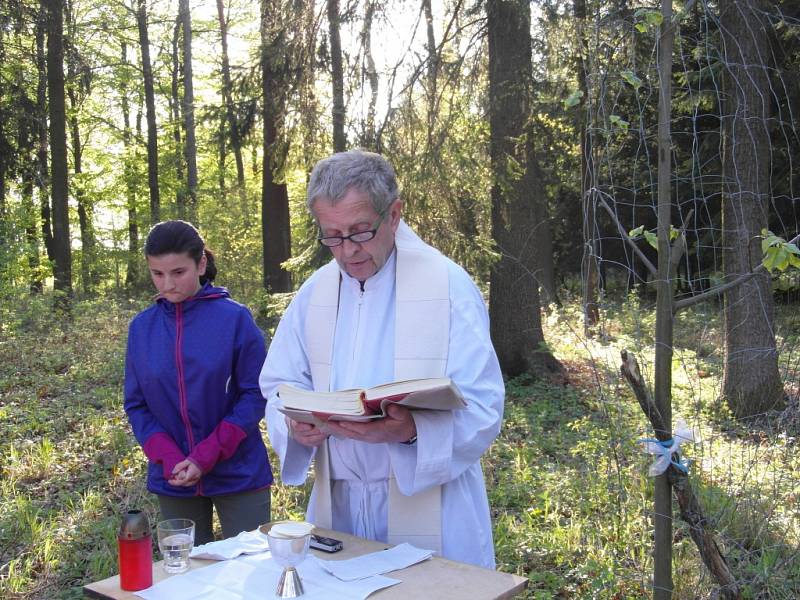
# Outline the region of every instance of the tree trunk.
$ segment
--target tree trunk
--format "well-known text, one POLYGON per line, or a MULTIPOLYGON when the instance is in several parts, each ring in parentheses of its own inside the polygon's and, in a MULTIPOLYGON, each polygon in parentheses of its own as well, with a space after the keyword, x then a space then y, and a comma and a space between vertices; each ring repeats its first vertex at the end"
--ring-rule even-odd
POLYGON ((436 116, 437 87, 438 65, 438 56, 433 25, 433 20, 431 0, 422 0, 422 5, 425 16, 426 24, 428 63, 426 83, 427 87, 426 93, 427 99, 427 129, 428 151, 431 152, 433 147, 433 135, 436 116))
POLYGON ((538 287, 535 275, 536 263, 536 248, 531 238, 537 227, 535 203, 543 198, 531 199, 530 195, 539 185, 534 179, 536 170, 535 158, 525 140, 525 124, 529 116, 528 108, 531 65, 530 8, 527 0, 489 0, 487 4, 489 55, 490 150, 493 178, 492 195, 492 233, 501 256, 492 268, 490 306, 492 337, 502 369, 510 376, 526 373, 537 375, 560 369, 560 365, 550 352, 542 347, 544 340, 541 322, 538 287))
MULTIPOLYGON (((5 251, 8 246, 11 231, 8 206, 6 197, 7 193, 6 174, 9 169, 9 160, 12 156, 13 151, 7 139, 5 129, 10 116, 7 111, 7 107, 13 103, 12 99, 6 97, 6 87, 0 90, 0 284, 3 280, 5 261, 5 251)), ((4 37, 4 29, 0 27, 0 64, 4 64, 6 59, 4 37)))
MULTIPOLYGON (((120 81, 120 97, 123 116, 123 144, 125 149, 124 172, 126 195, 126 202, 128 221, 128 254, 126 270, 125 287, 131 290, 140 284, 140 266, 137 204, 137 199, 135 177, 134 150, 130 120, 130 110, 126 78, 122 77, 120 81)), ((123 41, 121 45, 121 59, 123 65, 127 65, 127 44, 123 41)))
POLYGON ((338 0, 327 0, 327 10, 329 25, 329 30, 332 74, 333 100, 332 116, 333 122, 333 146, 334 152, 345 152, 347 144, 345 130, 344 84, 340 30, 340 23, 339 4, 338 0))
POLYGON ((150 199, 150 215, 151 225, 160 221, 160 197, 158 181, 158 136, 156 120, 154 86, 150 55, 147 14, 147 0, 138 0, 137 20, 145 95, 147 127, 148 180, 150 199))
MULTIPOLYGON (((6 173, 7 169, 6 160, 6 154, 0 143, 0 243, 5 247, 8 243, 8 236, 7 232, 9 228, 8 212, 6 196, 6 173)), ((0 123, 0 140, 4 134, 3 130, 4 126, 4 121, 0 123)), ((2 273, 2 261, 0 261, 0 276, 2 273)))
POLYGON ((184 215, 186 208, 186 186, 184 182, 184 158, 183 143, 181 133, 182 111, 179 90, 179 81, 181 70, 179 55, 180 31, 180 19, 177 18, 173 31, 171 61, 171 98, 170 107, 172 123, 176 180, 176 205, 178 214, 184 215))
POLYGON ((38 74, 36 115, 38 136, 37 161, 37 184, 40 205, 42 237, 48 259, 51 263, 55 261, 51 216, 49 187, 48 152, 49 147, 47 116, 47 71, 45 45, 45 34, 47 23, 47 10, 43 1, 41 1, 36 26, 36 39, 37 53, 36 57, 38 74))
POLYGON ((534 227, 532 235, 533 242, 536 247, 534 251, 535 269, 534 275, 538 286, 540 298, 540 304, 547 304, 558 301, 555 286, 555 271, 552 234, 551 230, 549 210, 545 189, 545 180, 539 165, 539 155, 546 157, 546 148, 537 149, 534 144, 534 140, 540 139, 530 112, 526 117, 529 123, 526 134, 526 153, 528 157, 528 169, 526 190, 534 212, 534 227))
MULTIPOLYGON (((0 152, 0 244, 7 247, 10 227, 6 197, 6 162, 5 153, 0 152)), ((0 282, 3 278, 3 272, 4 262, 0 253, 0 282)), ((3 127, 0 123, 0 135, 3 135, 3 127)))
POLYGON ((197 218, 197 187, 198 183, 196 142, 195 131, 192 55, 192 30, 189 0, 179 0, 180 19, 183 33, 183 107, 185 142, 184 149, 187 168, 187 205, 186 216, 190 222, 195 222, 197 218))
POLYGON ((78 48, 75 42, 75 22, 73 12, 73 4, 70 0, 65 2, 66 16, 68 27, 68 39, 71 43, 71 51, 66 54, 67 68, 67 93, 70 103, 70 113, 68 121, 72 146, 73 166, 75 177, 73 181, 78 183, 74 188, 74 196, 78 206, 79 226, 82 250, 81 255, 81 283, 83 292, 88 295, 92 293, 99 283, 99 276, 96 264, 96 242, 93 224, 93 209, 80 183, 80 177, 82 173, 82 156, 83 146, 81 140, 78 115, 82 101, 89 93, 89 74, 80 70, 78 48))
MULTIPOLYGON (((14 100, 6 95, 10 85, 0 89, 0 284, 3 280, 5 261, 4 256, 8 247, 11 231, 7 197, 7 186, 6 182, 7 174, 14 151, 9 143, 5 129, 11 115, 8 107, 14 104, 14 100)), ((0 64, 5 64, 6 60, 5 43, 5 27, 0 27, 0 64)))
POLYGON ((217 131, 217 167, 218 172, 217 181, 220 193, 220 199, 223 203, 227 203, 227 189, 225 171, 226 171, 227 145, 226 117, 223 115, 219 116, 217 131))
POLYGON ((54 289, 63 294, 58 300, 61 307, 67 307, 69 298, 72 294, 71 273, 71 253, 68 202, 65 90, 64 80, 63 17, 62 2, 58 0, 44 0, 48 11, 47 36, 47 70, 49 109, 49 132, 51 163, 51 186, 53 227, 54 267, 54 289))
MULTIPOLYGON (((302 158, 305 165, 311 165, 314 160, 314 149, 319 119, 318 105, 315 88, 317 57, 316 59, 317 35, 316 17, 313 4, 305 6, 303 26, 304 33, 303 38, 303 60, 301 66, 303 78, 301 82, 300 102, 303 127, 303 139, 302 158)), ((306 177, 306 182, 310 174, 309 172, 306 177)), ((330 255, 329 251, 323 248, 330 255)))
POLYGON ((581 173, 581 194, 583 214, 583 254, 581 268, 581 280, 583 289, 582 299, 585 334, 590 335, 599 322, 599 306, 598 295, 599 291, 596 211, 594 191, 596 187, 594 164, 594 150, 591 136, 592 128, 592 120, 589 116, 593 108, 589 95, 587 63, 589 56, 585 27, 587 23, 586 0, 574 0, 574 12, 578 38, 579 55, 577 61, 577 70, 579 89, 582 93, 580 108, 580 116, 577 122, 580 133, 581 173))
MULTIPOLYGON (((672 249, 670 245, 671 211, 671 108, 673 45, 674 31, 672 24, 672 0, 663 0, 662 5, 662 27, 658 46, 659 64, 658 141, 658 183, 657 234, 658 256, 654 380, 655 404, 663 419, 663 430, 656 432, 658 439, 663 441, 672 438, 671 392, 673 345, 674 338, 672 249)), ((656 478, 654 486, 654 600, 669 600, 672 596, 673 585, 672 574, 672 523, 673 515, 671 489, 667 474, 662 474, 656 478)))
POLYGON ((43 283, 40 269, 41 265, 39 253, 39 239, 33 194, 35 175, 31 168, 25 168, 22 190, 22 198, 25 221, 25 235, 27 260, 30 271, 29 291, 34 294, 40 294, 43 290, 43 283))
POLYGON ((264 277, 264 288, 272 292, 287 292, 291 290, 291 278, 289 273, 281 266, 290 256, 291 250, 288 191, 286 184, 278 181, 288 149, 278 138, 279 130, 283 125, 285 106, 285 87, 288 68, 280 4, 269 0, 261 0, 261 64, 262 70, 264 163, 262 173, 262 205, 261 209, 264 277))
MULTIPOLYGON (((32 294, 42 293, 43 287, 40 266, 38 223, 33 197, 36 175, 36 162, 29 159, 36 153, 36 129, 38 124, 34 121, 19 122, 17 149, 22 162, 21 167, 21 203, 23 223, 25 234, 25 250, 29 271, 29 289, 32 294)), ((29 106, 29 100, 25 98, 24 110, 33 112, 36 108, 29 106)), ((4 220, 9 217, 4 206, 0 208, 0 214, 4 220)), ((4 182, 0 181, 0 191, 4 192, 4 182)), ((0 178, 5 176, 0 173, 0 178)), ((0 157, 0 163, 4 158, 0 157)))
POLYGON ((373 56, 371 32, 376 6, 374 1, 368 0, 365 7, 365 14, 361 36, 364 52, 365 63, 364 74, 369 82, 370 96, 362 136, 362 148, 377 151, 375 118, 378 95, 378 86, 379 80, 373 56))
MULTIPOLYGON (((303 141, 302 156, 305 165, 310 165, 314 163, 319 117, 319 111, 315 91, 317 61, 316 57, 317 37, 318 28, 313 3, 309 3, 305 8, 303 45, 304 49, 302 95, 301 105, 303 126, 303 141)), ((303 211, 304 230, 308 232, 306 243, 312 245, 313 253, 308 266, 315 270, 330 261, 330 251, 316 242, 316 223, 308 211, 303 211)), ((306 174, 306 185, 310 174, 310 169, 306 174)))
MULTIPOLYGON (((762 256, 760 241, 761 230, 766 227, 770 188, 769 137, 768 124, 770 99, 763 94, 770 89, 766 61, 771 55, 769 45, 769 26, 764 19, 764 8, 759 0, 731 0, 723 4, 720 16, 723 46, 727 51, 726 101, 723 106, 723 266, 726 280, 732 280, 758 266, 762 256)), ((782 384, 778 370, 776 344, 773 331, 774 304, 769 273, 762 272, 741 285, 727 291, 724 296, 724 317, 725 349, 722 393, 734 414, 740 418, 756 415, 777 407, 783 398, 782 384)))
MULTIPOLYGON (((85 294, 91 294, 95 286, 98 282, 98 278, 95 265, 95 239, 92 221, 92 209, 89 205, 83 189, 79 185, 75 187, 74 194, 78 207, 79 227, 81 239, 81 279, 82 289, 85 294)), ((76 115, 77 108, 74 91, 69 93, 71 108, 71 115, 69 119, 69 125, 72 143, 73 165, 75 175, 78 180, 82 172, 82 148, 79 127, 76 115)))
POLYGON ((232 98, 232 83, 228 51, 227 21, 224 8, 224 0, 216 0, 220 29, 222 52, 222 72, 223 86, 222 93, 229 132, 230 140, 235 159, 237 176, 237 192, 242 208, 243 218, 248 219, 245 188, 245 178, 240 135, 238 122, 232 98))

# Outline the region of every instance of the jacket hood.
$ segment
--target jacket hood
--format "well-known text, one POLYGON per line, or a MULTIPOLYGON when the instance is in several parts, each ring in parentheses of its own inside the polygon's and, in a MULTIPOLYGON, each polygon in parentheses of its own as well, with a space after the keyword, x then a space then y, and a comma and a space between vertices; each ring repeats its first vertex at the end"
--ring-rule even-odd
MULTIPOLYGON (((183 301, 184 310, 190 308, 195 301, 202 300, 209 300, 221 298, 229 298, 230 294, 226 288, 214 286, 211 282, 206 282, 195 295, 183 301)), ((161 307, 169 312, 173 312, 175 308, 175 304, 159 295, 156 299, 156 303, 161 307)))

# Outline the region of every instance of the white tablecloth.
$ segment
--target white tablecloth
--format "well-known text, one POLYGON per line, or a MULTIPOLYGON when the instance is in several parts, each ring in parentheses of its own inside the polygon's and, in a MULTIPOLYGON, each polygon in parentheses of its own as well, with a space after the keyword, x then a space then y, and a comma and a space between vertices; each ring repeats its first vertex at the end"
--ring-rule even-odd
MULTIPOLYGON (((262 600, 274 594, 282 569, 272 558, 269 552, 241 557, 236 559, 224 561, 168 578, 146 589, 134 593, 146 600, 188 600, 192 599, 223 600, 262 600)), ((354 581, 343 582, 327 572, 314 559, 308 558, 297 567, 305 592, 302 600, 330 600, 339 598, 345 600, 364 600, 373 592, 400 583, 398 580, 378 575, 354 581)))

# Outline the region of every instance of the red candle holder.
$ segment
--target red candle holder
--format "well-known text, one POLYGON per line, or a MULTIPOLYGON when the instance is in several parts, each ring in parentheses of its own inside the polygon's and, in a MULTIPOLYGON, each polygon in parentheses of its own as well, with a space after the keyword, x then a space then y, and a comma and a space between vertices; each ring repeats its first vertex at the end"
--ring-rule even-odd
POLYGON ((131 510, 124 516, 118 535, 118 548, 120 579, 120 588, 127 591, 137 591, 152 586, 152 535, 147 517, 143 512, 136 510, 131 510))

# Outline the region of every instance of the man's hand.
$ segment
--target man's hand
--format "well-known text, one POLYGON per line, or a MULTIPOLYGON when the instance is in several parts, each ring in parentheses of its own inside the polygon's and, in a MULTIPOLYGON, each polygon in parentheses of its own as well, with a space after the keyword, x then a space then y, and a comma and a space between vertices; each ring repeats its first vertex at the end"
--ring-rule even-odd
POLYGON ((310 447, 317 447, 321 445, 330 434, 323 431, 313 424, 296 421, 288 417, 285 417, 290 437, 302 445, 310 447))
POLYGON ((188 459, 185 459, 173 467, 172 476, 168 481, 170 485, 178 487, 188 487, 196 485, 200 480, 202 473, 198 467, 188 459))
POLYGON ((328 421, 325 430, 333 436, 345 437, 369 443, 404 442, 416 435, 416 426, 410 410, 400 405, 390 404, 387 408, 387 414, 385 418, 367 422, 341 421, 328 421))

